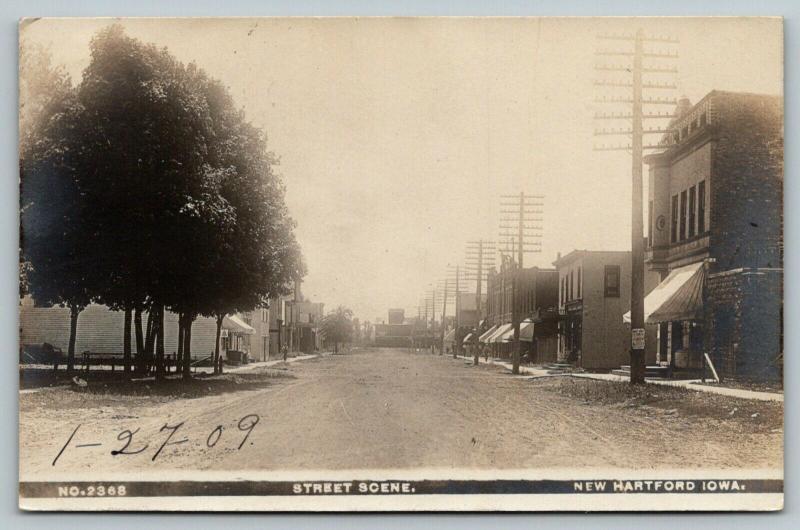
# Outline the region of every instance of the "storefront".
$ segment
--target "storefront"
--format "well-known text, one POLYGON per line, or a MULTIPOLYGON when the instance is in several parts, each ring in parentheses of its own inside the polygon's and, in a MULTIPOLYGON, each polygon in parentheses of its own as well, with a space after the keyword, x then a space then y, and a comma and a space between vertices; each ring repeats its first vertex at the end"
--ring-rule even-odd
MULTIPOLYGON (((657 361, 660 365, 679 370, 692 369, 701 369, 703 365, 703 342, 704 338, 703 319, 703 292, 705 281, 705 267, 702 261, 674 269, 657 287, 645 297, 644 306, 645 324, 651 326, 657 326, 657 361)), ((623 316, 625 322, 630 323, 630 311, 623 316)))

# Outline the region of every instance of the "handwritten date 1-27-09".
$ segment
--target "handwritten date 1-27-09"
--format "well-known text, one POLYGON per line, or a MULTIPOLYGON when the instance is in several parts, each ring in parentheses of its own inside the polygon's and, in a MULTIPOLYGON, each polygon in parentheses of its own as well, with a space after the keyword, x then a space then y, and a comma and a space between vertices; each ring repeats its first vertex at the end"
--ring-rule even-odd
MULTIPOLYGON (((135 455, 145 452, 150 446, 149 442, 138 446, 134 439, 141 429, 137 428, 134 430, 126 429, 120 432, 117 439, 122 445, 110 451, 111 456, 128 455, 135 455)), ((173 425, 165 423, 158 432, 167 433, 151 457, 151 461, 155 461, 166 447, 186 443, 190 440, 186 437, 181 438, 176 436, 183 426, 185 422, 180 422, 173 425)), ((259 421, 259 416, 255 414, 250 414, 241 418, 237 423, 237 427, 243 434, 235 448, 241 450, 259 421)), ((99 442, 77 443, 72 444, 82 424, 78 424, 72 432, 52 462, 52 466, 56 465, 58 461, 68 448, 82 448, 103 446, 99 442)), ((210 449, 215 447, 223 437, 224 426, 220 424, 212 429, 205 440, 206 447, 210 449)))

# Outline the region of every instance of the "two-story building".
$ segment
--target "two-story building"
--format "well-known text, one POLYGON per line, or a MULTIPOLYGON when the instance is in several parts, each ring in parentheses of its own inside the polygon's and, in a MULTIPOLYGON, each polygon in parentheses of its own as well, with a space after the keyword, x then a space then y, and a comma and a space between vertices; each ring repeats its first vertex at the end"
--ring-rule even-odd
POLYGON ((324 315, 324 303, 292 300, 284 303, 284 327, 288 350, 294 352, 312 353, 322 348, 322 334, 320 329, 324 315))
MULTIPOLYGON (((631 251, 601 251, 575 250, 563 256, 559 256, 554 263, 558 272, 558 299, 560 318, 558 361, 568 363, 590 370, 610 370, 628 364, 630 359, 630 325, 623 322, 623 316, 630 310, 631 251)), ((655 330, 650 330, 646 340, 646 361, 651 364, 655 359, 655 330)), ((645 293, 657 283, 657 276, 645 275, 645 293)))
POLYGON ((495 355, 502 357, 511 357, 514 337, 513 314, 515 299, 515 288, 514 279, 516 275, 516 302, 521 324, 520 329, 521 354, 531 362, 541 362, 553 360, 556 352, 557 320, 542 317, 557 306, 558 299, 557 288, 557 270, 534 267, 520 269, 509 267, 499 272, 490 272, 487 283, 486 328, 480 336, 479 341, 491 348, 495 355))
POLYGON ((783 241, 782 228, 783 144, 782 97, 713 91, 692 107, 686 99, 681 101, 667 133, 660 142, 663 150, 644 158, 649 167, 649 199, 647 267, 660 275, 661 283, 645 300, 645 322, 658 331, 658 362, 675 369, 701 369, 707 352, 720 375, 750 378, 779 378, 782 359, 782 317, 783 241))

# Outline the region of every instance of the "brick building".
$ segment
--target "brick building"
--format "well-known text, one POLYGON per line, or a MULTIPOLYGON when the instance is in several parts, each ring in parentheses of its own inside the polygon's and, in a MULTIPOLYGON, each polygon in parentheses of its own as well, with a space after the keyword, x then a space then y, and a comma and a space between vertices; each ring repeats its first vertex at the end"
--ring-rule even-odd
MULTIPOLYGON (((463 291, 456 294, 455 305, 455 330, 452 339, 454 346, 458 352, 463 352, 466 345, 475 342, 480 329, 485 329, 485 319, 480 319, 484 322, 482 327, 479 319, 476 293, 463 291)), ((486 314, 487 298, 485 293, 481 293, 481 314, 486 314)))
POLYGON ((512 323, 514 296, 513 278, 516 273, 519 292, 517 300, 521 323, 520 330, 520 340, 522 344, 522 356, 526 355, 530 362, 542 362, 555 360, 557 344, 557 324, 555 318, 545 318, 549 310, 553 310, 558 304, 557 283, 557 270, 531 267, 520 270, 512 268, 489 273, 487 284, 487 297, 484 329, 479 338, 480 342, 490 347, 494 354, 503 357, 511 357, 514 331, 512 323))
POLYGON ((680 102, 668 133, 660 140, 664 150, 644 158, 649 167, 649 202, 647 267, 661 276, 661 284, 645 301, 645 321, 658 332, 658 362, 674 369, 700 370, 704 364, 703 353, 708 353, 721 376, 766 379, 779 377, 782 354, 782 264, 783 108, 782 97, 713 91, 692 107, 686 99, 680 102))

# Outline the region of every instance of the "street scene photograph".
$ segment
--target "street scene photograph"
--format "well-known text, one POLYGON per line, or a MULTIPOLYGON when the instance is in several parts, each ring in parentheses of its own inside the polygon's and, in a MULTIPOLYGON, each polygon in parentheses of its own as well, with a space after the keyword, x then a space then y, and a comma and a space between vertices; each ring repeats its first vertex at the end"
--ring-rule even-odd
POLYGON ((25 510, 240 511, 770 511, 783 509, 784 167, 783 20, 765 17, 647 18, 299 18, 27 18, 19 22, 19 506, 25 510))

